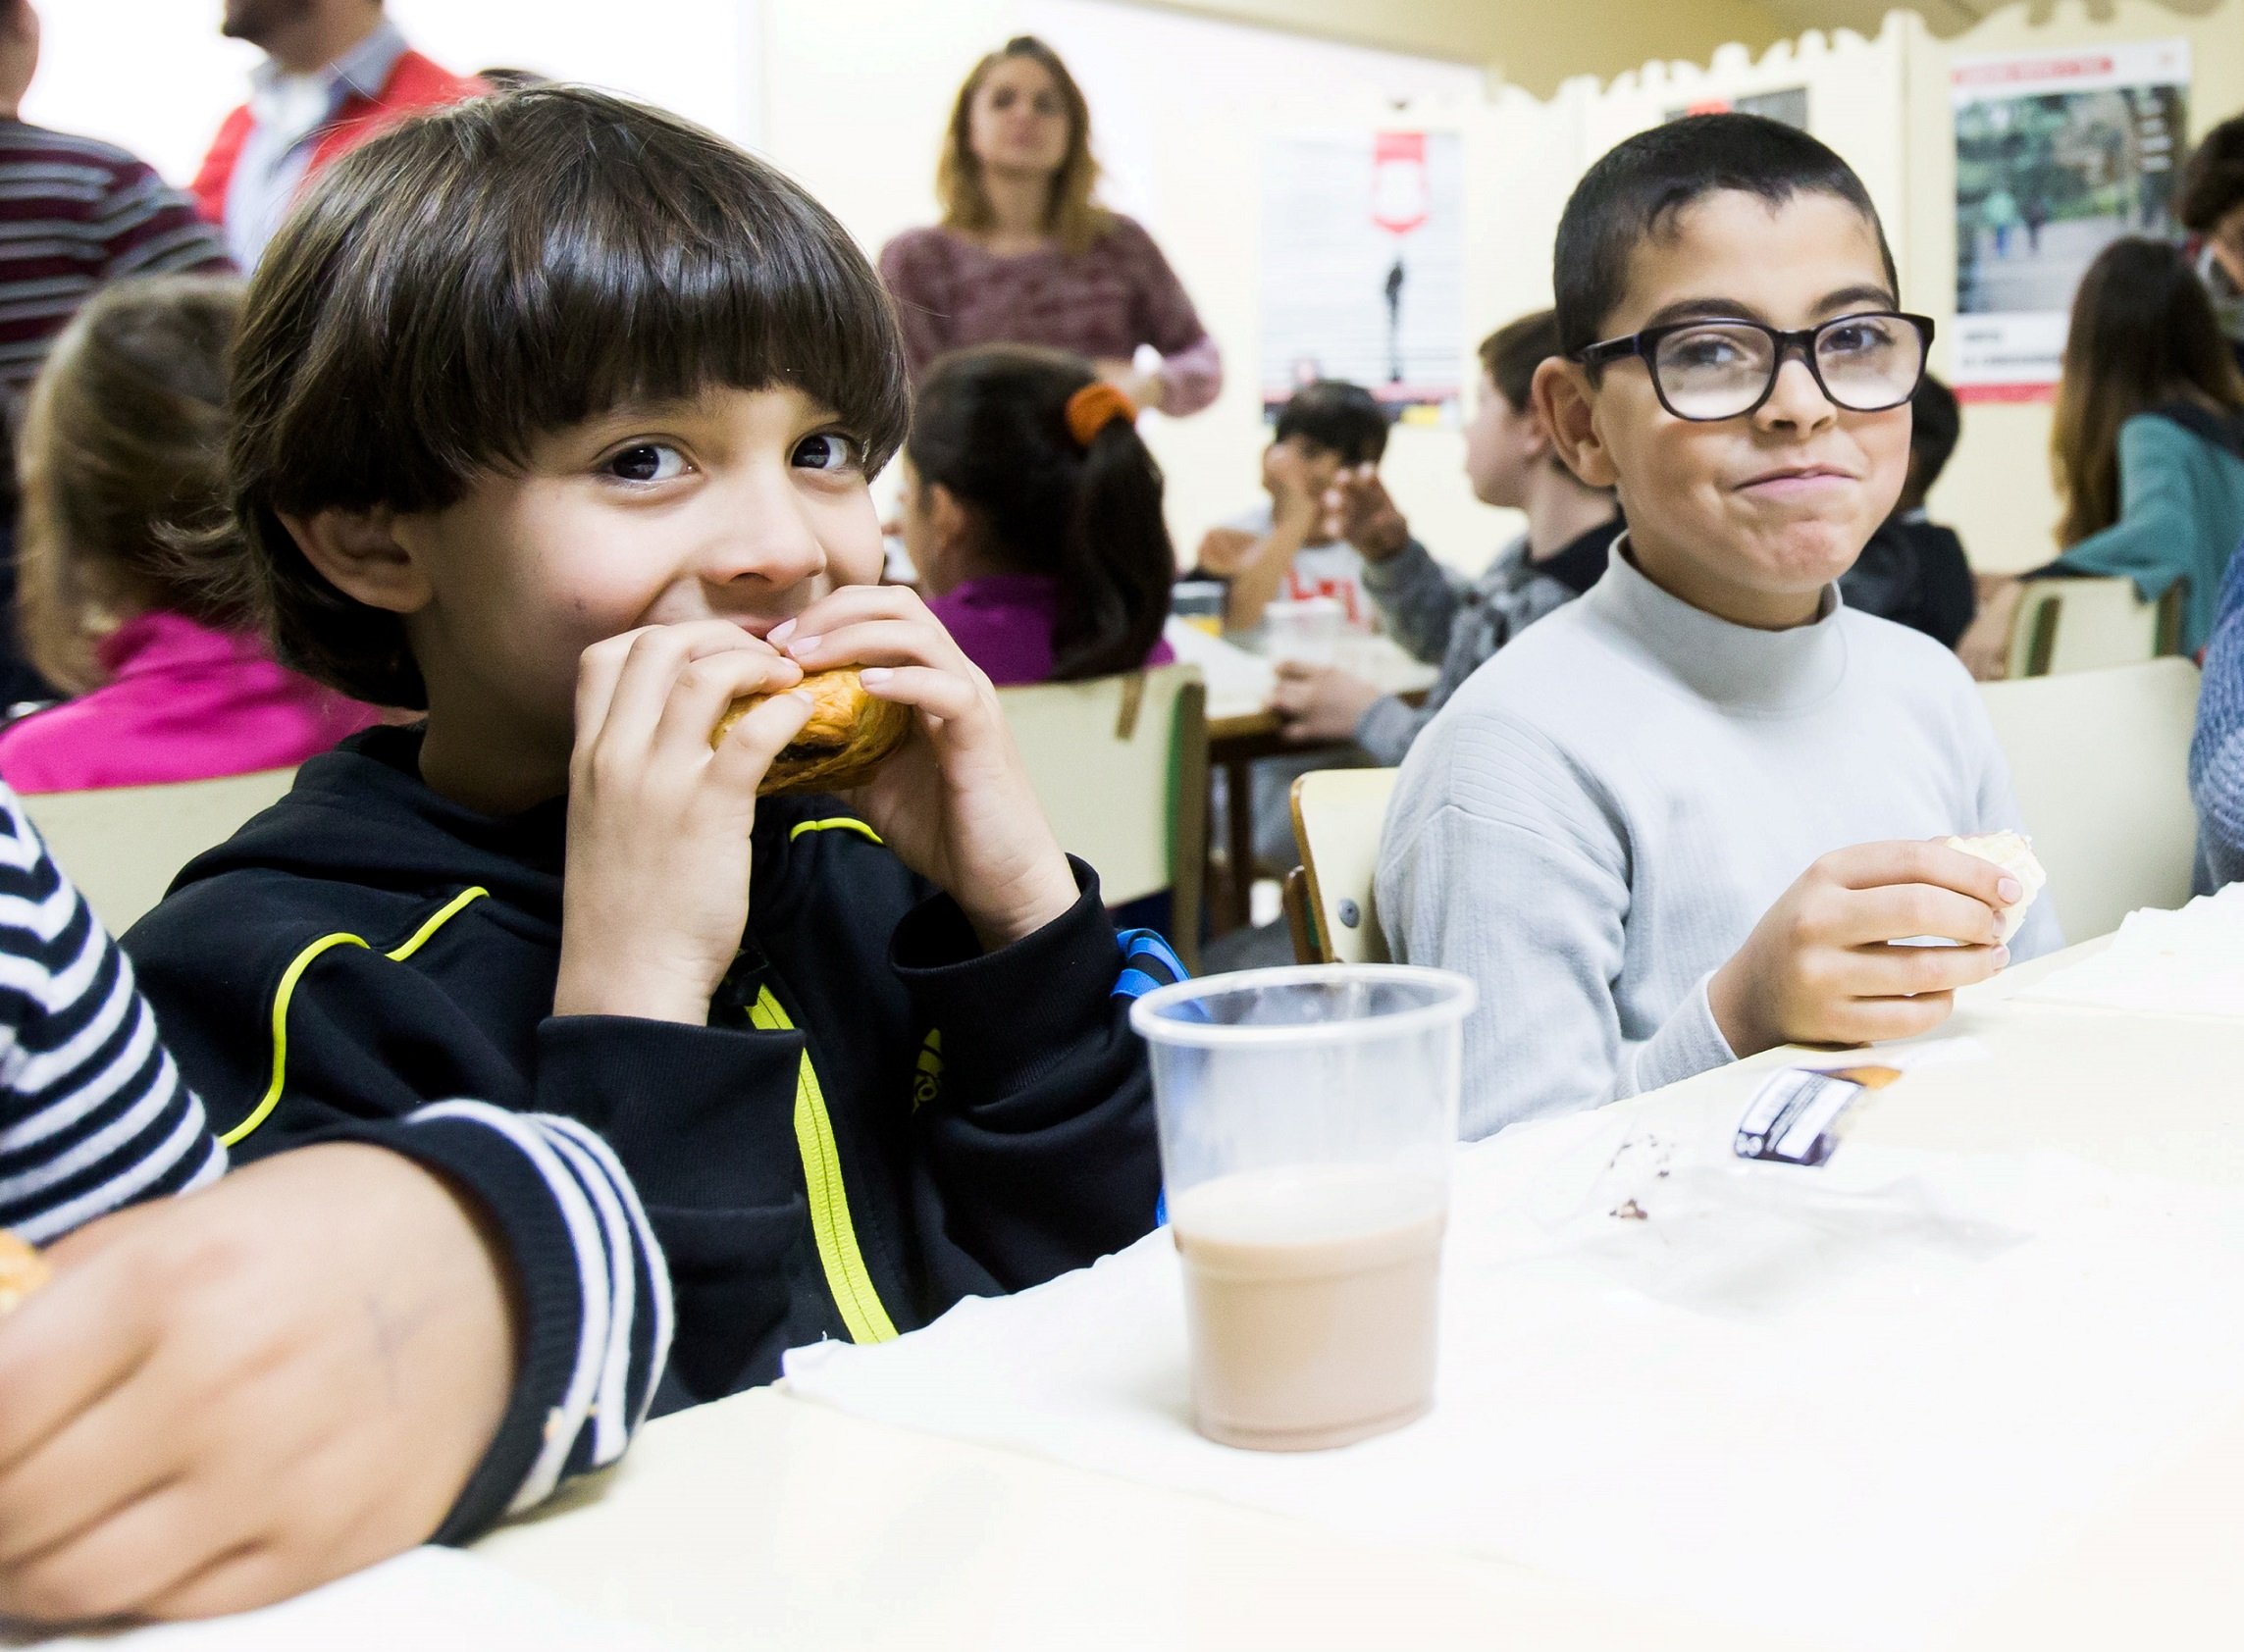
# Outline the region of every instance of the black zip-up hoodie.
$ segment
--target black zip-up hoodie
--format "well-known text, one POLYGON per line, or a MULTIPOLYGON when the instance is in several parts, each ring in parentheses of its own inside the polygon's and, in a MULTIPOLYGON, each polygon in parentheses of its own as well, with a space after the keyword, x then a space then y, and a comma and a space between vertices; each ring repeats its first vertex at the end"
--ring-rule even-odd
POLYGON ((441 1535, 456 1540, 544 1496, 562 1476, 614 1460, 638 1420, 773 1379, 783 1350, 830 1336, 872 1341, 921 1324, 964 1296, 1018 1290, 1126 1245, 1153 1225, 1159 1181, 1147 1063, 1125 1020, 1129 995, 1181 973, 1156 935, 1114 932, 1085 866, 1076 906, 1036 934, 985 955, 956 903, 911 872, 834 799, 766 800, 757 811, 749 932, 704 1026, 550 1012, 559 956, 565 800, 498 820, 448 803, 418 778, 418 731, 377 728, 305 764, 290 795, 183 870, 168 898, 125 938, 168 1044, 240 1161, 320 1139, 377 1141, 444 1172, 478 1196, 500 1227, 527 1304, 526 1356, 505 1422, 441 1535))

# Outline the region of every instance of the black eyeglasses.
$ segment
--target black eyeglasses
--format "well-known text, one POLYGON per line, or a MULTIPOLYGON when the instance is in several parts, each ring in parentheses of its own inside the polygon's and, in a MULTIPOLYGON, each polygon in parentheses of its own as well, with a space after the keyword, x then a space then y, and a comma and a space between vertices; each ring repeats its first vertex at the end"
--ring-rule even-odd
POLYGON ((1574 354, 1575 361, 1596 368, 1636 356, 1645 360, 1660 404, 1679 420, 1709 422, 1749 415, 1771 396, 1785 359, 1799 352, 1825 396, 1837 407, 1858 412, 1884 411, 1908 401, 1922 379, 1935 325, 1929 317, 1894 312, 1868 312, 1840 317, 1809 330, 1785 332, 1745 320, 1687 321, 1590 345, 1574 354))

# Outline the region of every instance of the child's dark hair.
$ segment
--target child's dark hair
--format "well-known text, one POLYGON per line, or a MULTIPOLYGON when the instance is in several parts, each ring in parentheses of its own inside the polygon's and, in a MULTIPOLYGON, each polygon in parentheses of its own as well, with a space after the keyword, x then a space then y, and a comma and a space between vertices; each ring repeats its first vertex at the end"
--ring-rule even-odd
POLYGON ((682 398, 711 387, 791 387, 831 410, 861 444, 868 475, 896 449, 908 421, 909 393, 900 336, 883 286, 846 231, 797 184, 720 137, 670 115, 584 87, 555 85, 468 101, 398 126, 326 171, 272 242, 249 291, 233 385, 232 499, 249 549, 239 561, 284 660, 336 688, 373 703, 421 707, 426 693, 398 617, 347 598, 313 570, 280 518, 333 508, 425 513, 454 504, 478 477, 521 465, 536 440, 625 403, 682 398))
POLYGON ((1088 362, 1069 354, 1024 346, 992 346, 954 353, 933 363, 918 388, 907 451, 921 487, 940 484, 965 508, 979 536, 978 549, 990 563, 1012 571, 1051 575, 1061 594, 1053 637, 1054 680, 1077 680, 1139 670, 1162 634, 1175 570, 1174 553, 1164 516, 1162 472, 1128 417, 1109 417, 1084 444, 1070 428, 1070 401, 1097 380, 1088 362))
POLYGON ((1776 208, 1804 193, 1831 194, 1859 210, 1876 236, 1887 281, 1898 292, 1898 274, 1875 208, 1858 177, 1835 151, 1802 130, 1764 117, 1736 112, 1687 117, 1644 131, 1622 141, 1592 166, 1568 199, 1557 232, 1553 268, 1559 349, 1569 355, 1601 340, 1606 323, 1625 295, 1633 255, 1642 242, 1671 234, 1678 213, 1705 196, 1725 189, 1750 193, 1776 208))
POLYGON ((2183 167, 2176 193, 2175 215, 2182 227, 2196 233, 2208 233, 2244 201, 2244 115, 2234 116, 2216 126, 2201 138, 2183 167))
POLYGON ((2129 419, 2171 402, 2202 402, 2244 414, 2244 383, 2207 292, 2182 251, 2166 240, 2124 236, 2108 244, 2088 266, 2075 292, 2052 426, 2052 457, 2064 507, 2058 535, 2066 547, 2117 521, 2120 509, 2119 432, 2129 419))
POLYGON ((1534 377, 1542 360, 1559 353, 1556 312, 1547 309, 1521 316, 1490 334, 1479 346, 1479 357, 1486 374, 1515 413, 1526 412, 1532 405, 1534 377))
POLYGON ((1299 388, 1286 402, 1277 418, 1274 439, 1281 441, 1296 437, 1339 455, 1345 465, 1376 463, 1383 454, 1388 436, 1388 417, 1374 395, 1364 387, 1345 381, 1320 380, 1299 388))
POLYGON ((1951 388, 1928 373, 1923 376, 1911 398, 1912 420, 1910 446, 1913 485, 1927 490, 1937 482, 1958 443, 1960 432, 1960 412, 1957 398, 1951 388))

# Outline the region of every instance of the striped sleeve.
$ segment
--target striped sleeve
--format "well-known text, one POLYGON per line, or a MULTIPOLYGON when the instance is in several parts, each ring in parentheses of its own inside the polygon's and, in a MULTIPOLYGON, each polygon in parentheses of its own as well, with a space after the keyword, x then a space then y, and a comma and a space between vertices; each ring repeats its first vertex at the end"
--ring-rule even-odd
POLYGON ((577 1120, 553 1114, 518 1112, 463 1099, 434 1104, 363 1135, 443 1172, 473 1193, 500 1230, 523 1295, 524 1347, 513 1398, 491 1448, 438 1535, 439 1542, 467 1541, 505 1516, 535 1507, 570 1478, 616 1463, 648 1413, 667 1361, 676 1319, 667 1266, 644 1207, 613 1150, 600 1135, 577 1120))
POLYGON ((153 1014, 136 988, 130 962, 53 862, 12 793, 0 786, 0 1224, 40 1245, 130 1202, 198 1188, 224 1172, 227 1155, 159 1037, 153 1014))

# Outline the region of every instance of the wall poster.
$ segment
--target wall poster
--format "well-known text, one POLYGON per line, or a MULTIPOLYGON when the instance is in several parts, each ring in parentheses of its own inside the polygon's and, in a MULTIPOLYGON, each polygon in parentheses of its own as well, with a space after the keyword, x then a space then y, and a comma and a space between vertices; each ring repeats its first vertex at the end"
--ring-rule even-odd
POLYGON ((2058 379, 2072 295, 2087 265, 2113 239, 2129 234, 2169 235, 2176 166, 2184 147, 2190 64, 2188 41, 2170 38, 2066 51, 1956 59, 1951 76, 1957 165, 1957 318, 1951 355, 1956 387, 1964 400, 2046 399, 2058 379))
POLYGON ((1456 402, 1462 390, 1465 271, 1461 142, 1455 132, 1382 131, 1271 137, 1265 145, 1263 172, 1261 388, 1266 411, 1276 411, 1299 386, 1322 377, 1361 384, 1407 417, 1434 418, 1456 402))

